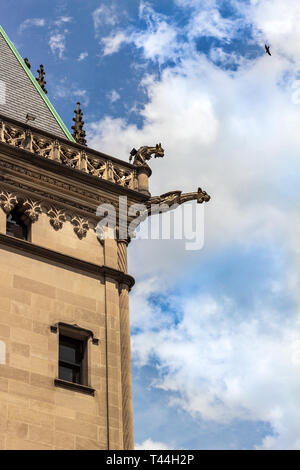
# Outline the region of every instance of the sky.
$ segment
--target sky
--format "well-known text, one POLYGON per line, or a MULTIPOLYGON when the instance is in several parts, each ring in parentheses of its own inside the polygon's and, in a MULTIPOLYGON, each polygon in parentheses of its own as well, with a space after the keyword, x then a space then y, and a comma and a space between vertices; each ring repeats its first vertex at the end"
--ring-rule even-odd
POLYGON ((81 101, 89 146, 127 161, 131 148, 162 142, 166 157, 151 161, 150 191, 155 196, 172 190, 195 191, 199 186, 212 196, 204 209, 204 244, 200 250, 187 250, 184 240, 132 240, 129 247, 129 272, 137 279, 130 298, 132 338, 134 426, 136 449, 300 449, 300 313, 299 309, 300 229, 299 209, 300 139, 300 4, 298 0, 100 0, 0 1, 2 25, 22 56, 29 58, 34 73, 42 62, 45 66, 48 96, 69 129, 77 101, 81 101), (270 44, 271 56, 265 54, 264 43, 270 44))

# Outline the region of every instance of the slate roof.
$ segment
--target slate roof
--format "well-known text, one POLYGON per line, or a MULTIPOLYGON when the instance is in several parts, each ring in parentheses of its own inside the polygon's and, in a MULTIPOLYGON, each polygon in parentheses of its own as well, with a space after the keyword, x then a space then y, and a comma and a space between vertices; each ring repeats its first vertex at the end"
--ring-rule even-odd
POLYGON ((0 114, 16 120, 26 124, 26 116, 28 113, 36 117, 35 121, 29 123, 37 129, 48 132, 58 137, 68 139, 75 142, 72 136, 38 83, 30 70, 0 25, 0 114))

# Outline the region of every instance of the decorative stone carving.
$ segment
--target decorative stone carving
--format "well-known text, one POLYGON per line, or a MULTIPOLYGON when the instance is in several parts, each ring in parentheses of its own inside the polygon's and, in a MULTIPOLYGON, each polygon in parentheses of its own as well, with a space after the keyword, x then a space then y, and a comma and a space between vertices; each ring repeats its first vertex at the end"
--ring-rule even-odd
POLYGON ((191 200, 195 200, 199 203, 207 202, 210 200, 210 196, 204 191, 200 188, 198 188, 197 192, 187 193, 183 193, 180 191, 173 191, 163 194, 159 196, 150 197, 146 203, 147 210, 149 215, 151 215, 151 206, 156 205, 164 205, 164 211, 167 207, 171 208, 172 205, 176 204, 180 205, 186 202, 191 200))
POLYGON ((59 161, 60 163, 60 144, 58 140, 55 140, 52 144, 52 152, 50 154, 50 158, 51 158, 56 161, 59 161))
POLYGON ((129 159, 130 163, 134 157, 133 165, 140 166, 148 166, 146 162, 147 161, 151 159, 154 153, 154 158, 160 158, 164 157, 164 150, 161 145, 161 143, 155 145, 155 147, 143 146, 139 148, 139 151, 134 148, 131 150, 129 159))
POLYGON ((31 69, 31 65, 28 58, 24 58, 24 61, 28 68, 31 69))
POLYGON ((17 205, 18 201, 16 195, 13 194, 5 191, 1 191, 0 196, 0 204, 3 210, 6 214, 9 214, 14 208, 17 205))
POLYGON ((81 239, 86 236, 88 229, 89 231, 89 226, 88 221, 84 219, 79 216, 73 216, 73 217, 71 220, 72 225, 74 225, 74 231, 78 237, 79 238, 81 239))
POLYGON ((86 136, 86 134, 83 128, 84 122, 82 119, 83 115, 82 111, 80 107, 80 102, 77 102, 77 107, 75 111, 74 110, 75 115, 74 119, 73 117, 74 125, 72 126, 73 132, 74 130, 73 134, 72 134, 76 142, 82 145, 87 145, 86 136))
POLYGON ((21 143, 22 146, 25 150, 32 151, 32 134, 30 130, 28 129, 26 129, 24 138, 21 143))
POLYGON ((38 218, 42 211, 40 202, 33 201, 29 199, 28 199, 23 202, 23 207, 27 208, 24 212, 29 218, 32 222, 36 222, 38 219, 38 218))
POLYGON ((56 231, 62 228, 63 224, 66 220, 66 215, 64 210, 51 207, 50 211, 49 209, 47 213, 47 214, 50 218, 50 223, 56 231))
MULTIPOLYGON (((74 146, 61 142, 57 139, 52 139, 47 136, 43 136, 41 132, 36 132, 20 125, 11 124, 6 121, 0 121, 0 141, 11 146, 32 152, 36 155, 56 161, 71 168, 79 170, 97 177, 134 190, 138 188, 137 180, 138 176, 135 168, 129 167, 118 162, 112 161, 109 158, 96 155, 87 151, 83 151, 74 146)), ((147 160, 151 158, 151 154, 144 156, 145 151, 143 149, 153 150, 156 156, 163 156, 161 146, 160 148, 152 147, 143 147, 138 151, 142 155, 142 159, 147 160)), ((135 160, 140 162, 140 158, 138 155, 135 160)), ((136 164, 141 168, 141 163, 136 164)))
POLYGON ((38 77, 36 79, 40 86, 44 92, 46 95, 47 93, 47 91, 45 87, 46 83, 47 83, 44 78, 45 74, 44 67, 41 63, 40 67, 41 68, 37 70, 38 74, 38 77))

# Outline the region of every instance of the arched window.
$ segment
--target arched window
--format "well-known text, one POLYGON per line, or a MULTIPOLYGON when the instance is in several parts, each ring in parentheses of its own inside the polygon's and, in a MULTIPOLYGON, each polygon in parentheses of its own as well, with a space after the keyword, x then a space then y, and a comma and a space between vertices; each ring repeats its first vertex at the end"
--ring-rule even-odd
POLYGON ((30 228, 30 221, 24 214, 21 210, 19 204, 7 215, 6 222, 6 234, 17 238, 25 240, 29 240, 30 228))

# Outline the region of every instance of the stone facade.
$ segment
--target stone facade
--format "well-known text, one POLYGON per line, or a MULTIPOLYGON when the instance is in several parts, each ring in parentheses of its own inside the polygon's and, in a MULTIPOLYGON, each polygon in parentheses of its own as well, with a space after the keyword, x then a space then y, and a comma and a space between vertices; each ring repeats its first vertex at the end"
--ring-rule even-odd
MULTIPOLYGON (((151 197, 148 182, 151 170, 147 162, 152 156, 163 157, 164 153, 161 144, 132 150, 133 165, 75 143, 49 101, 45 96, 0 26, 0 86, 5 85, 5 96, 0 95, 0 361, 0 449, 117 449, 134 449, 130 339, 129 292, 135 282, 127 271, 127 245, 130 240, 129 236, 123 236, 123 217, 133 205, 139 204, 140 217, 145 218, 152 213, 152 204, 164 204, 167 209, 190 200, 197 200, 197 204, 209 200, 207 193, 199 188, 197 192, 184 194, 179 190, 151 197), (59 338, 67 332, 79 344, 84 363, 84 380, 63 380, 59 373, 59 338), (114 208, 117 220, 121 220, 116 232, 120 239, 105 236, 105 230, 100 241, 96 227, 102 215, 96 210, 102 203, 114 208), (27 113, 33 113, 34 126, 29 125, 27 113), (12 226, 12 221, 17 222, 18 234, 12 226), (76 335, 86 340, 79 341, 76 335)), ((131 225, 130 236, 134 233, 133 222, 138 214, 132 210, 125 227, 131 225)))
POLYGON ((33 153, 1 143, 0 148, 0 343, 6 356, 0 363, 0 449, 130 449, 134 447, 132 406, 129 310, 128 294, 134 281, 127 273, 127 242, 106 237, 100 242, 95 229, 97 222, 96 209, 100 202, 109 202, 117 208, 119 193, 128 195, 128 204, 144 201, 146 196, 112 183, 108 183, 41 157, 37 158, 33 153), (92 331, 93 336, 88 339, 88 385, 94 394, 57 386, 58 369, 59 333, 54 327, 61 323, 92 331), (15 239, 6 234, 6 219, 11 210, 18 205, 31 224, 28 241, 15 239))

